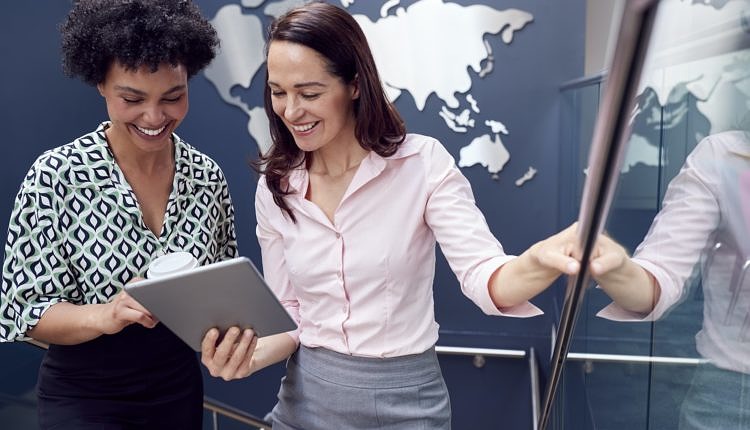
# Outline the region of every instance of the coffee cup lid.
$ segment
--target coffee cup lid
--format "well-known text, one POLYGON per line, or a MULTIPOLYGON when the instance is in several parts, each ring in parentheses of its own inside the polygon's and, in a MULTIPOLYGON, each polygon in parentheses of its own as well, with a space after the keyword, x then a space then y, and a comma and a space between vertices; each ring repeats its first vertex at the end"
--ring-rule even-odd
POLYGON ((152 261, 147 272, 147 277, 151 279, 195 268, 198 264, 197 260, 189 252, 174 252, 160 257, 152 261))

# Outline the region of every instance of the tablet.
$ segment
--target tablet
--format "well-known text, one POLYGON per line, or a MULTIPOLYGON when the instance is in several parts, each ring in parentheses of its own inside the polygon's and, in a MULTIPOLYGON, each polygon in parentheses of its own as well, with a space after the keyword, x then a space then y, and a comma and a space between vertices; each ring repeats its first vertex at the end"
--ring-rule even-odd
POLYGON ((249 259, 245 257, 238 257, 233 259, 223 261, 154 279, 142 280, 125 285, 125 290, 148 310, 162 323, 196 351, 200 351, 203 337, 210 328, 217 327, 222 334, 230 327, 252 328, 259 337, 295 330, 297 326, 265 282, 262 276, 249 259))

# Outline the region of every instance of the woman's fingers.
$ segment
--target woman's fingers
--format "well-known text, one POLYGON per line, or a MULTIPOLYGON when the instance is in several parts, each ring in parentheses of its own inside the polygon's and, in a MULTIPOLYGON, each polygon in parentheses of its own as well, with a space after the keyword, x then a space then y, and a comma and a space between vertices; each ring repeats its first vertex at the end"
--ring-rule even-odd
POLYGON ((130 308, 124 308, 119 314, 119 318, 129 323, 127 325, 131 323, 136 323, 141 325, 147 328, 152 328, 159 322, 149 314, 142 311, 138 309, 130 308))
POLYGON ((208 354, 204 354, 203 361, 212 376, 217 377, 223 376, 223 372, 227 362, 231 356, 240 331, 238 327, 231 327, 224 335, 220 342, 216 343, 219 337, 219 332, 216 328, 211 329, 204 339, 202 346, 203 350, 208 350, 208 354), (213 342, 213 346, 207 345, 208 342, 213 342))
POLYGON ((609 252, 604 252, 593 258, 590 265, 592 274, 596 277, 605 275, 611 271, 616 269, 623 265, 624 260, 627 256, 624 251, 620 252, 613 250, 609 252))
POLYGON ((248 329, 243 331, 238 343, 235 346, 230 357, 221 373, 221 377, 226 381, 247 376, 249 373, 249 366, 243 367, 243 363, 247 361, 248 352, 251 352, 250 347, 255 337, 255 333, 251 330, 248 329))
POLYGON ((568 275, 574 275, 578 272, 580 265, 577 260, 570 256, 569 252, 563 247, 558 248, 542 250, 538 256, 540 263, 547 267, 552 268, 568 275))
POLYGON ((238 375, 238 377, 245 377, 250 375, 252 370, 251 365, 252 367, 253 358, 256 347, 257 346, 258 338, 255 334, 254 336, 253 334, 251 343, 246 354, 245 353, 245 358, 238 368, 242 370, 242 374, 238 375))
POLYGON ((148 328, 152 328, 159 322, 149 311, 133 298, 123 291, 119 295, 115 307, 115 318, 131 323, 137 323, 148 328))
POLYGON ((216 346, 219 335, 218 329, 212 328, 205 334, 201 344, 201 361, 207 368, 212 376, 217 376, 214 372, 214 358, 216 350, 216 346))
POLYGON ((250 372, 250 364, 255 347, 257 338, 252 330, 241 331, 238 327, 231 327, 218 344, 219 332, 216 328, 209 330, 203 340, 201 347, 201 361, 207 368, 212 376, 221 378, 227 381, 248 376, 250 372))

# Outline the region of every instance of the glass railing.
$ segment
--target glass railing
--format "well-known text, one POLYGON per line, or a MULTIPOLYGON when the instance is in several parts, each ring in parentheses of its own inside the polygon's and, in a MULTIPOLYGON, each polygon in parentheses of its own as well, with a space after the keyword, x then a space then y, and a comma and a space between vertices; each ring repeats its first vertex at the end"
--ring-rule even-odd
MULTIPOLYGON (((622 161, 610 177, 618 186, 599 198, 612 201, 603 223, 606 233, 632 253, 644 242, 637 254, 639 265, 652 274, 660 287, 661 297, 652 315, 629 313, 620 308, 607 308, 613 300, 591 280, 578 280, 581 291, 577 300, 571 299, 570 287, 565 304, 576 308, 562 315, 557 342, 569 343, 560 347, 559 377, 555 380, 555 358, 547 387, 554 386, 546 429, 750 429, 750 276, 750 134, 750 1, 691 2, 664 0, 660 4, 633 109, 620 112, 629 124, 622 161), (566 339, 562 330, 567 326, 573 333, 566 339)), ((610 106, 605 97, 617 67, 609 74, 571 83, 563 87, 563 149, 572 152, 564 162, 571 171, 563 182, 562 197, 586 206, 585 190, 596 167, 588 164, 602 110, 610 106)), ((561 207, 562 219, 574 220, 582 215, 575 204, 561 207)), ((588 225, 588 233, 596 234, 596 225, 588 225)))

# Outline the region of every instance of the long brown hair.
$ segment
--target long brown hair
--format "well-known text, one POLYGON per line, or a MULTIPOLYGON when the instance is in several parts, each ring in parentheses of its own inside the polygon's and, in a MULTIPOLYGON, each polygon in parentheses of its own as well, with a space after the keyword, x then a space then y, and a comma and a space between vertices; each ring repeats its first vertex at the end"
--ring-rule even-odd
MULTIPOLYGON (((334 5, 323 2, 313 2, 293 9, 275 20, 269 28, 266 49, 266 58, 271 42, 284 41, 302 45, 314 50, 325 59, 328 72, 338 77, 346 84, 352 84, 356 79, 360 96, 353 101, 355 120, 355 136, 362 147, 385 157, 393 154, 405 138, 405 125, 399 113, 386 97, 373 57, 365 36, 358 24, 348 12, 334 5)), ((295 143, 292 135, 283 122, 273 111, 270 88, 266 85, 264 93, 264 107, 269 120, 272 146, 254 165, 255 169, 266 176, 266 181, 276 204, 296 222, 296 218, 283 197, 290 193, 285 179, 290 171, 309 161, 307 156, 295 143)))

